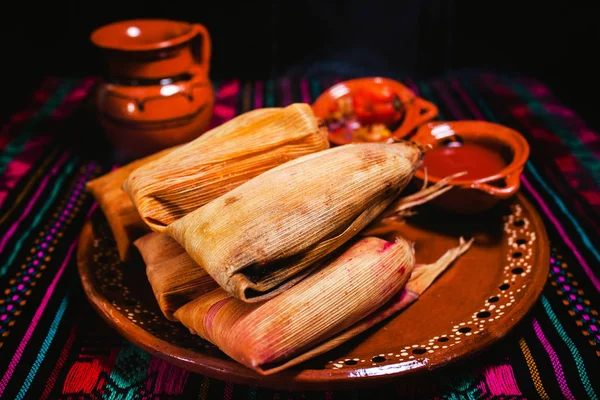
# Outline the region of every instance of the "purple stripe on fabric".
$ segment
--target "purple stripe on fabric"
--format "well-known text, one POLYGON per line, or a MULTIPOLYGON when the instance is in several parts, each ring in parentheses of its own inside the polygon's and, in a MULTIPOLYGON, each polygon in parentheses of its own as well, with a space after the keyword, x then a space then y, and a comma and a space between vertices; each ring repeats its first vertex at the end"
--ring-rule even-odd
POLYGON ((489 365, 484 371, 484 375, 486 380, 486 384, 492 396, 522 395, 517 383, 512 366, 509 364, 502 364, 500 365, 489 365))
POLYGON ((571 392, 567 384, 561 364, 557 354, 545 336, 537 320, 535 318, 532 323, 535 331, 536 335, 542 344, 548 355, 551 361, 560 388, 565 398, 574 400, 575 398, 571 392))
POLYGON ((287 106, 291 104, 292 103, 291 84, 289 79, 285 78, 286 79, 282 79, 281 84, 282 96, 283 102, 283 106, 287 106))
POLYGON ((463 114, 449 94, 446 87, 439 81, 434 81, 431 86, 435 87, 436 90, 446 106, 447 106, 451 113, 454 118, 463 118, 463 114))
POLYGON ((308 80, 304 78, 300 81, 301 101, 305 103, 311 103, 310 93, 309 88, 308 80))
POLYGON ((23 212, 17 220, 8 229, 0 242, 0 253, 3 251, 7 243, 14 234, 18 227, 21 223, 29 214, 33 206, 36 202, 46 187, 51 177, 57 174, 60 167, 67 161, 70 156, 70 153, 64 153, 58 161, 56 165, 52 168, 51 173, 44 178, 34 194, 27 205, 23 212))
POLYGON ((552 223, 566 244, 573 253, 588 277, 598 292, 600 292, 600 280, 595 275, 593 271, 578 250, 564 230, 561 224, 553 214, 540 195, 535 190, 525 176, 521 176, 521 181, 527 189, 532 195, 543 210, 544 214, 552 223))
POLYGON ((263 108, 263 102, 264 104, 263 97, 264 81, 258 81, 255 83, 254 102, 254 109, 263 108))
POLYGON ((16 350, 0 382, 0 397, 4 393, 5 389, 15 370, 31 337, 45 310, 63 273, 66 268, 77 245, 78 239, 76 239, 70 246, 63 262, 47 290, 41 302, 39 307, 33 317, 29 326, 24 335, 22 340, 16 350))
POLYGON ((413 80, 409 78, 405 78, 405 85, 418 96, 420 95, 419 89, 417 85, 413 80))
POLYGON ((149 393, 153 393, 156 395, 179 396, 183 393, 184 388, 189 376, 189 372, 185 369, 179 368, 174 365, 167 362, 156 357, 153 357, 150 362, 148 367, 147 374, 148 377, 156 376, 156 380, 148 379, 146 382, 146 389, 149 393))
POLYGON ((476 119, 481 120, 486 120, 485 116, 482 114, 465 91, 456 80, 452 80, 452 86, 461 98, 470 111, 472 112, 476 119))

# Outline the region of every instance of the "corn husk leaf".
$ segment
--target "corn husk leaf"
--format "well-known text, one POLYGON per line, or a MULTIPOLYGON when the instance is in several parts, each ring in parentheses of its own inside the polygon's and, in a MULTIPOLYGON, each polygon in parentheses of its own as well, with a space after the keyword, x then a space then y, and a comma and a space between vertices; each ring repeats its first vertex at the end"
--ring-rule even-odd
POLYGON ((176 320, 173 314, 178 308, 204 294, 218 288, 218 284, 196 263, 189 257, 178 243, 166 235, 152 232, 136 240, 135 245, 142 255, 146 268, 147 275, 160 309, 168 320, 176 320))
POLYGON ((415 264, 412 246, 403 239, 393 243, 377 238, 364 238, 348 248, 344 253, 284 293, 264 303, 245 303, 233 298, 220 288, 189 303, 176 311, 175 316, 193 332, 212 342, 232 358, 262 373, 266 373, 286 361, 310 350, 321 342, 350 327, 382 306, 405 285, 415 264))
POLYGON ((167 228, 167 233, 178 241, 192 258, 199 264, 231 295, 247 302, 262 301, 279 294, 306 276, 315 263, 349 240, 387 208, 411 179, 421 160, 421 151, 412 144, 405 142, 390 144, 371 143, 341 146, 299 158, 272 169, 262 174, 173 223, 167 228))
POLYGON ((123 187, 132 200, 143 220, 156 232, 164 231, 166 226, 252 178, 276 166, 298 157, 329 148, 326 129, 320 127, 309 105, 299 103, 283 108, 266 108, 243 114, 212 130, 210 139, 194 140, 168 155, 141 167, 132 172, 123 187))
POLYGON ((98 203, 106 218, 115 239, 119 255, 122 261, 126 261, 131 258, 132 244, 134 240, 150 231, 146 224, 142 221, 135 207, 127 195, 122 189, 123 183, 132 171, 139 167, 163 156, 174 149, 168 149, 160 152, 132 162, 108 173, 87 183, 86 188, 94 197, 98 203))
POLYGON ((339 257, 280 296, 263 303, 246 303, 233 298, 222 289, 218 289, 196 299, 176 311, 175 316, 192 332, 210 341, 235 360, 264 375, 273 374, 329 351, 409 306, 426 290, 441 273, 470 248, 473 240, 466 242, 461 238, 459 245, 447 252, 434 263, 425 265, 415 265, 412 245, 399 237, 395 243, 372 237, 362 239, 351 246, 339 257))

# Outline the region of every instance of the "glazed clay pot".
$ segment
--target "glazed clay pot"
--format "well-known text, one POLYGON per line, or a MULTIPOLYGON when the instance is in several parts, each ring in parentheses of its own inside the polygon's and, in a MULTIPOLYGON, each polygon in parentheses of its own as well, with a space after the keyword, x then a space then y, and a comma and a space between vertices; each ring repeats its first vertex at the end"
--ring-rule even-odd
MULTIPOLYGON (((401 83, 391 79, 380 77, 367 77, 349 80, 338 83, 328 89, 318 97, 312 105, 313 110, 316 116, 323 119, 327 117, 330 113, 332 108, 340 98, 360 91, 364 91, 374 93, 392 93, 397 95, 403 106, 401 121, 399 125, 392 133, 392 139, 400 139, 405 137, 411 133, 416 127, 434 118, 438 115, 438 109, 434 104, 419 97, 407 87, 401 83)), ((332 144, 339 145, 349 144, 354 140, 346 135, 334 134, 330 132, 329 139, 332 144)))
POLYGON ((209 34, 202 25, 163 20, 134 20, 119 22, 102 27, 92 33, 91 39, 94 44, 103 49, 108 67, 109 77, 99 85, 96 96, 96 104, 99 120, 109 139, 121 155, 127 158, 136 158, 195 139, 205 131, 211 119, 214 103, 214 93, 209 77, 211 47, 209 34))
MULTIPOLYGON (((447 210, 464 214, 472 214, 487 211, 501 201, 513 197, 518 191, 520 187, 520 178, 529 156, 530 149, 527 141, 520 133, 505 126, 483 121, 452 121, 450 122, 432 122, 422 125, 411 140, 425 147, 437 147, 449 140, 459 139, 466 142, 485 144, 503 157, 506 162, 506 166, 494 174, 478 179, 466 179, 456 178, 449 183, 454 188, 431 202, 447 210)), ((425 175, 422 167, 415 172, 415 180, 418 186, 422 185, 425 175)), ((436 183, 445 177, 428 174, 427 179, 430 184, 436 183)))

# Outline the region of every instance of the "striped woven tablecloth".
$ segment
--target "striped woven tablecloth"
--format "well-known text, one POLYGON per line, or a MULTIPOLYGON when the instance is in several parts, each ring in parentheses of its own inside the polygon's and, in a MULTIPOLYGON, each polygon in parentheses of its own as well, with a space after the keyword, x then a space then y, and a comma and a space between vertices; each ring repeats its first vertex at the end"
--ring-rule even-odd
MULTIPOLYGON (((79 232, 93 205, 93 199, 83 191, 85 182, 111 169, 115 162, 73 145, 92 139, 94 130, 85 124, 74 124, 97 80, 93 79, 47 79, 33 94, 28 107, 14 114, 2 127, 0 150, 0 397, 9 399, 90 398, 130 399, 147 398, 193 398, 254 399, 321 398, 325 399, 418 398, 474 399, 479 398, 597 398, 600 393, 600 249, 600 135, 589 128, 573 111, 563 106, 541 82, 520 77, 471 72, 454 74, 424 83, 403 79, 416 93, 440 106, 440 119, 478 119, 505 124, 525 134, 533 149, 522 180, 522 190, 544 216, 551 242, 550 276, 542 296, 532 312, 509 337, 471 361, 424 376, 370 389, 327 392, 285 392, 237 385, 190 373, 152 356, 121 338, 100 319, 87 303, 77 276, 74 255, 79 232)), ((252 82, 229 81, 216 84, 217 102, 214 112, 213 126, 252 108, 311 101, 336 79, 284 79, 276 81, 252 82)))

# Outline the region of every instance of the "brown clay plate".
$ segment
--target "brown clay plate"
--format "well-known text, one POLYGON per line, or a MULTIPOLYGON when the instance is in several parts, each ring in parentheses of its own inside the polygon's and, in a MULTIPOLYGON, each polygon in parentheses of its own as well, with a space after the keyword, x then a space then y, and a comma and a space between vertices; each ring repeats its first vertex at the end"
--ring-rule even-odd
POLYGON ((507 334, 525 315, 540 295, 549 271, 549 242, 540 216, 521 194, 511 201, 501 205, 486 214, 467 218, 441 213, 432 208, 420 208, 418 214, 386 236, 392 237, 398 234, 414 242, 418 262, 431 262, 456 244, 459 236, 476 237, 475 245, 433 284, 417 302, 401 313, 326 354, 286 371, 265 378, 230 359, 211 344, 191 334, 182 326, 163 317, 153 297, 141 259, 126 265, 120 262, 113 238, 101 212, 97 211, 83 229, 78 255, 78 267, 84 289, 91 303, 107 322, 134 344, 181 367, 212 377, 234 382, 275 388, 330 389, 376 384, 420 371, 432 370, 477 354, 507 334))

